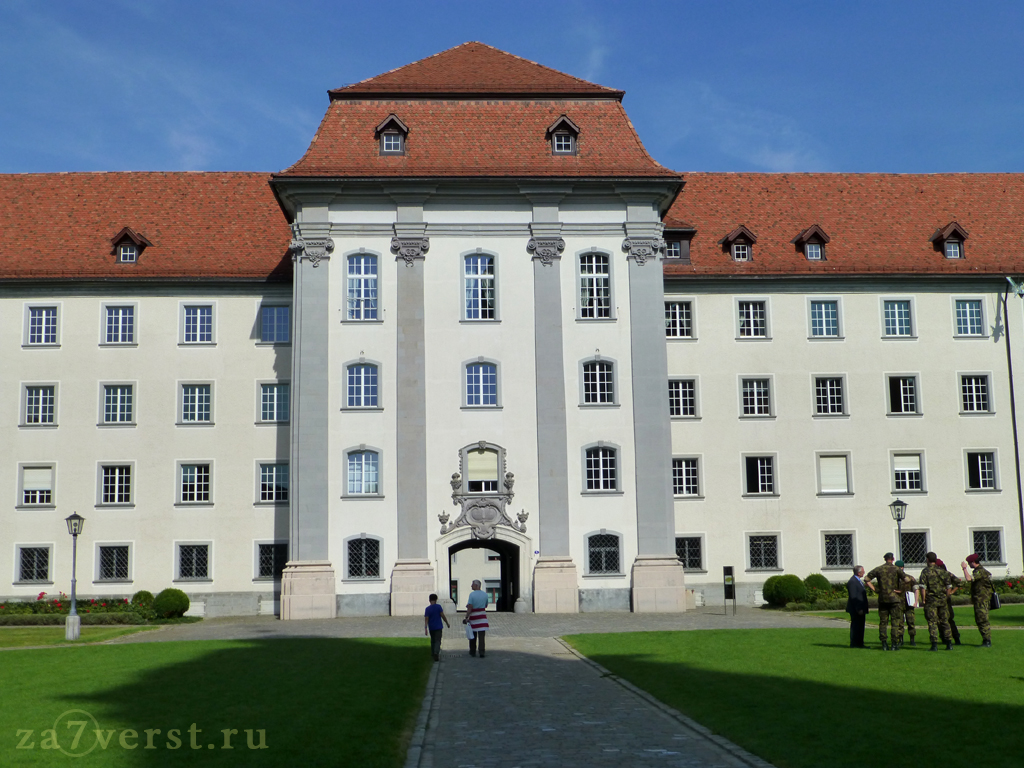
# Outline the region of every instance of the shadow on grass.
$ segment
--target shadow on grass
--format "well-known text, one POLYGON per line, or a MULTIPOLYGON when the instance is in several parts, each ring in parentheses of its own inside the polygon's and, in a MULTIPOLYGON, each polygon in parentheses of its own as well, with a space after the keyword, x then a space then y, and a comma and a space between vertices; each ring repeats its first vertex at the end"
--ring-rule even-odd
POLYGON ((0 749, 0 765, 179 766, 183 765, 306 766, 354 765, 387 768, 402 765, 432 661, 422 641, 299 638, 226 642, 159 643, 73 649, 47 659, 76 667, 79 672, 66 687, 41 672, 34 703, 40 711, 32 750, 9 751, 8 738, 0 749), (61 746, 77 755, 92 747, 92 752, 76 761, 53 750, 43 751, 44 730, 61 709, 84 710, 58 719, 57 738, 61 746), (71 737, 82 728, 66 723, 87 721, 78 746, 70 750, 71 737), (94 734, 97 724, 101 732, 99 744, 94 734), (82 675, 83 665, 95 674, 82 675))

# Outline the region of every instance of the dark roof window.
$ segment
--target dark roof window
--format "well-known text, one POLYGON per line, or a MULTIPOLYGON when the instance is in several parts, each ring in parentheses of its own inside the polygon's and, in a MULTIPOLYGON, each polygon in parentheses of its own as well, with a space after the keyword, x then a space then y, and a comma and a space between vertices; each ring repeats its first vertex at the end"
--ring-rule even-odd
POLYGON ((735 262, 740 262, 752 261, 753 257, 752 250, 757 238, 745 225, 741 225, 719 241, 722 246, 724 251, 729 252, 735 262))
POLYGON ((964 243, 968 236, 966 230, 958 222, 954 221, 936 231, 930 238, 936 251, 942 252, 947 259, 964 259, 964 243))
POLYGON ((119 263, 136 263, 144 248, 152 244, 149 240, 129 227, 125 227, 111 239, 114 254, 119 263))
POLYGON ((817 223, 802 231, 792 240, 798 251, 802 252, 808 261, 824 261, 826 257, 826 244, 830 242, 830 238, 817 223))
POLYGON ((375 135, 379 141, 379 155, 404 155, 406 148, 406 139, 410 129, 396 115, 392 114, 375 128, 375 135))
POLYGON ((565 115, 561 115, 558 120, 547 129, 546 136, 550 139, 552 155, 576 155, 578 150, 578 139, 580 132, 579 127, 565 115))

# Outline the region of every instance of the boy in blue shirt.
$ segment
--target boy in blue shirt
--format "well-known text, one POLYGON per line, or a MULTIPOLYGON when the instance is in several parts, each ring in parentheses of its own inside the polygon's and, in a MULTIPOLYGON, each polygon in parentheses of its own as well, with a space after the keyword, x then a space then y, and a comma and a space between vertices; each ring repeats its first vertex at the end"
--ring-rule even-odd
POLYGON ((441 606, 437 602, 438 596, 430 593, 429 598, 430 604, 426 607, 424 617, 424 631, 425 635, 429 634, 431 641, 431 650, 434 662, 439 661, 443 629, 443 625, 450 627, 450 623, 441 606))

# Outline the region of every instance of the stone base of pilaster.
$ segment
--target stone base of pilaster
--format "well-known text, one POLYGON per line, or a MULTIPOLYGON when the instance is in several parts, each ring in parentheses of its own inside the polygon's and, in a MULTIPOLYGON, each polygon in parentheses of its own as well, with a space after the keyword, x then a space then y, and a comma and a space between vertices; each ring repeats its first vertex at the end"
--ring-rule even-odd
POLYGON ((425 608, 429 602, 429 595, 435 591, 435 576, 432 564, 427 560, 398 560, 391 574, 391 616, 422 616, 425 608))
POLYGON ((579 591, 577 569, 571 558, 567 556, 541 556, 537 562, 534 572, 533 600, 535 613, 579 613, 579 591))
POLYGON ((283 572, 281 585, 280 616, 281 620, 318 619, 336 619, 336 601, 335 574, 330 561, 289 561, 283 572))
POLYGON ((638 556, 633 564, 632 573, 632 610, 636 613, 663 613, 684 612, 688 606, 683 566, 676 557, 669 556, 638 556))

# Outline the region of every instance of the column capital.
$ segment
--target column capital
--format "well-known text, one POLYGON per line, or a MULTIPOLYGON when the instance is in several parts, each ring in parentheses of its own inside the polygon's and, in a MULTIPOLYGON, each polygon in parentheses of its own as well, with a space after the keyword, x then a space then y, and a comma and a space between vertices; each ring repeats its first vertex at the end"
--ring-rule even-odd
POLYGON ((628 253, 627 258, 635 260, 638 266, 643 266, 648 259, 656 259, 664 250, 666 246, 665 240, 659 236, 653 237, 641 237, 629 236, 622 242, 622 249, 628 253))
POLYGON ((558 260, 565 248, 565 242, 563 238, 559 236, 546 236, 536 237, 531 238, 527 244, 527 251, 532 254, 535 260, 539 259, 545 266, 550 265, 553 260, 558 260))
POLYGON ((328 259, 335 246, 332 238, 312 238, 296 237, 291 240, 289 247, 294 262, 300 262, 304 259, 308 260, 314 268, 318 267, 321 259, 328 259))

